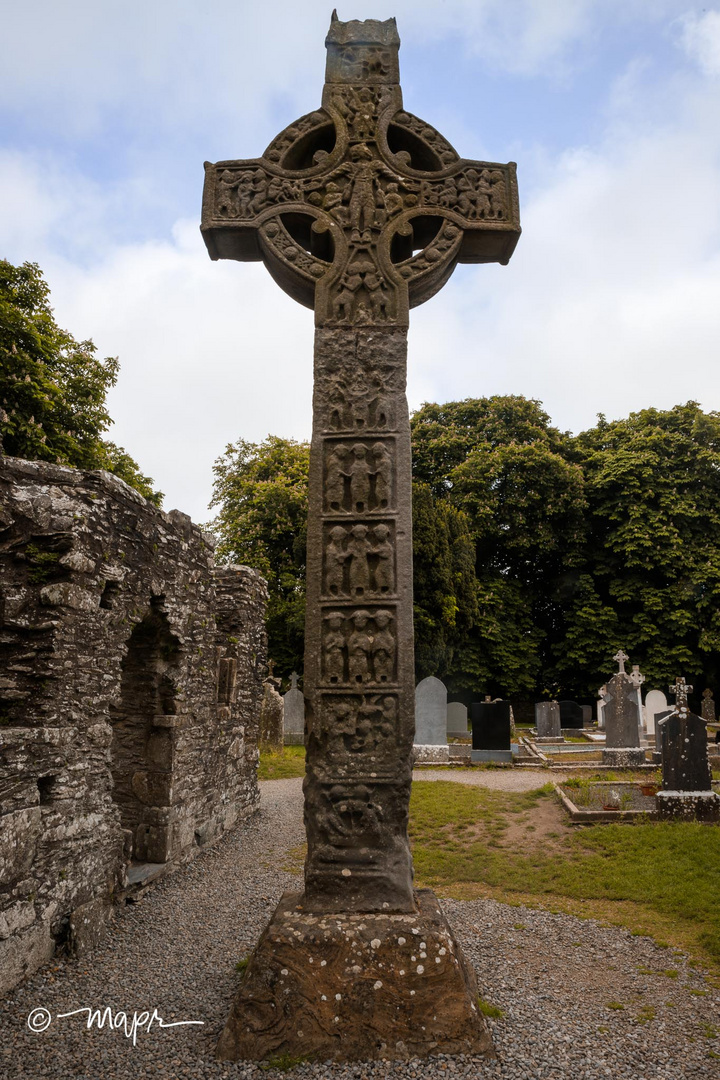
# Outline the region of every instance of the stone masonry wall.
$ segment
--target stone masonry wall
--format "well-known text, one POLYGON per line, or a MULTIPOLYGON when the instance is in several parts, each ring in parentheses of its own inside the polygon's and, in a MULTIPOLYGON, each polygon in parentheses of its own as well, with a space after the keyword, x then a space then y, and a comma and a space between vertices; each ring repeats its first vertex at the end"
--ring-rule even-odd
POLYGON ((0 993, 49 959, 60 942, 80 953, 100 938, 112 900, 151 865, 184 862, 257 807, 258 721, 266 659, 264 616, 267 594, 264 579, 247 567, 214 568, 210 538, 181 513, 159 511, 119 479, 103 472, 86 472, 0 456, 0 993))

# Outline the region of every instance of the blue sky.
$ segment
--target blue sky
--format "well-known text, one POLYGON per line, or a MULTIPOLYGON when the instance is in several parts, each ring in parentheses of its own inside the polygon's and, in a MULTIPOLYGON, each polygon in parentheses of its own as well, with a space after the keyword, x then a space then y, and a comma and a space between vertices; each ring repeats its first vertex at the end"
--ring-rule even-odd
MULTIPOLYGON (((463 156, 518 163, 523 234, 510 266, 460 267, 440 295, 412 313, 408 394, 411 405, 493 393, 521 393, 541 400, 557 426, 577 432, 593 424, 598 411, 613 419, 648 405, 666 408, 692 397, 708 409, 720 409, 720 5, 643 0, 406 0, 338 8, 340 19, 397 16, 405 107, 437 126, 463 156)), ((213 459, 235 438, 260 439, 269 434, 309 436, 313 316, 278 290, 261 264, 211 263, 198 233, 203 159, 257 156, 280 129, 320 103, 330 5, 177 0, 25 2, 6 4, 0 55, 0 257, 39 262, 50 283, 58 321, 79 338, 92 337, 103 355, 119 355, 122 374, 109 402, 116 426, 110 431, 167 493, 166 504, 207 521, 213 459)))

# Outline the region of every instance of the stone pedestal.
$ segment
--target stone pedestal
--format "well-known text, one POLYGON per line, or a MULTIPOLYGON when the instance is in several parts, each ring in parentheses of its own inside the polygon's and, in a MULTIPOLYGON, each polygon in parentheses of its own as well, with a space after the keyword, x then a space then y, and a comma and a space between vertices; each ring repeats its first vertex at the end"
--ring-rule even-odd
POLYGON ((416 891, 417 911, 391 914, 313 914, 300 910, 301 894, 285 893, 251 958, 216 1053, 221 1060, 262 1060, 283 1055, 317 1061, 345 1061, 361 1059, 403 1059, 435 1053, 494 1054, 489 1033, 477 1006, 477 988, 474 977, 431 890, 416 891))
POLYGON ((663 790, 658 792, 656 796, 656 803, 658 815, 661 819, 682 820, 695 820, 707 822, 720 822, 720 795, 713 791, 692 792, 663 790))
POLYGON ((605 748, 602 753, 602 764, 618 768, 632 768, 646 764, 646 757, 644 748, 628 747, 605 748))

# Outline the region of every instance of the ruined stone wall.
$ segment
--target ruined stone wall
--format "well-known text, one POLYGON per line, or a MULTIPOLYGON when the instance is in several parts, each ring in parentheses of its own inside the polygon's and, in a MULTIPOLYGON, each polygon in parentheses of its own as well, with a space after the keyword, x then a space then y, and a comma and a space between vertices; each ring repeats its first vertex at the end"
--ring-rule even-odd
POLYGON ((0 992, 47 960, 61 941, 80 951, 99 936, 112 900, 148 872, 148 865, 184 862, 257 807, 258 721, 266 659, 264 616, 267 593, 263 578, 247 567, 214 568, 210 538, 180 512, 163 513, 114 476, 0 456, 0 992))

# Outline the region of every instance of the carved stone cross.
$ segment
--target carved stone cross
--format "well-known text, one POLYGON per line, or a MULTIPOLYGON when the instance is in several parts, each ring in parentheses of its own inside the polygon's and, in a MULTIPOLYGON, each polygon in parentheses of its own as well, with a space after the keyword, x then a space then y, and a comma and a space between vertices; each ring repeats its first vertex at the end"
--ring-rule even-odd
POLYGON ((625 662, 628 661, 629 657, 621 648, 614 656, 613 659, 619 664, 618 671, 619 674, 626 674, 625 669, 625 662))
POLYGON ((429 299, 445 284, 458 262, 508 262, 520 234, 515 165, 464 160, 435 129, 402 108, 395 20, 340 23, 334 13, 327 39, 327 69, 321 107, 286 127, 260 158, 205 163, 202 232, 212 259, 262 260, 278 284, 295 300, 314 309, 316 326, 307 549, 307 594, 304 681, 306 736, 305 820, 308 839, 304 892, 294 910, 305 912, 417 913, 407 832, 414 720, 410 425, 405 395, 408 309, 429 299))
POLYGON ((676 700, 675 706, 676 710, 687 708, 688 702, 688 696, 693 690, 693 686, 685 683, 683 676, 677 676, 674 684, 669 684, 669 691, 671 695, 675 696, 676 700))
POLYGON ((212 259, 262 260, 278 284, 298 301, 315 309, 316 335, 308 545, 304 693, 306 697, 308 769, 305 791, 308 840, 304 902, 313 910, 407 910, 413 907, 410 855, 406 837, 414 711, 410 438, 405 392, 408 311, 442 288, 458 262, 508 262, 520 234, 515 165, 463 160, 437 131, 402 108, 395 20, 340 23, 334 16, 327 39, 327 73, 321 108, 302 117, 274 139, 261 158, 205 164, 202 232, 212 259))

